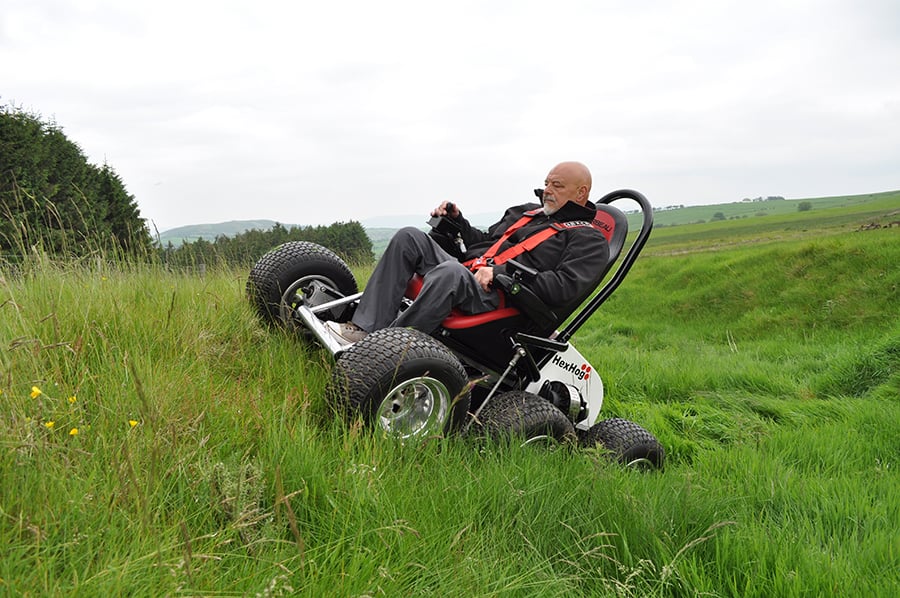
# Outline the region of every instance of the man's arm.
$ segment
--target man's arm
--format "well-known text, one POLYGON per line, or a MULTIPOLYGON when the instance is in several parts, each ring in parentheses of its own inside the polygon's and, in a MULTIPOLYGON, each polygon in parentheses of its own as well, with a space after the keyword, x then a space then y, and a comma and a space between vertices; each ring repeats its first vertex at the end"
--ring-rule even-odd
POLYGON ((600 232, 589 228, 567 231, 571 234, 563 249, 553 261, 541 260, 541 256, 522 256, 523 263, 538 270, 538 274, 527 285, 536 295, 548 305, 554 307, 569 306, 573 301, 580 300, 598 284, 600 276, 608 261, 609 251, 607 241, 600 232))
POLYGON ((504 212, 503 217, 488 228, 487 232, 475 228, 464 218, 460 211, 459 217, 455 222, 460 226, 462 238, 469 249, 468 257, 476 257, 481 254, 494 242, 501 237, 506 230, 521 218, 526 211, 541 207, 537 204, 530 203, 511 207, 504 212), (480 251, 474 250, 481 244, 480 251))

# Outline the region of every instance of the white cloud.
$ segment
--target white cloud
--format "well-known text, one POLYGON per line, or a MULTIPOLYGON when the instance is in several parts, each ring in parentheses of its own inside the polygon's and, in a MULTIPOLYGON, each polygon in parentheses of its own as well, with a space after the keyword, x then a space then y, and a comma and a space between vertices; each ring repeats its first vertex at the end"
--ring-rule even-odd
POLYGON ((900 189, 900 91, 900 11, 891 0, 747 2, 700 0, 676 3, 585 0, 433 3, 419 1, 259 2, 8 0, 0 27, 0 99, 54 118, 95 163, 106 161, 118 171, 146 216, 163 229, 185 224, 235 219, 271 218, 286 223, 317 224, 389 214, 425 213, 440 200, 453 199, 470 211, 495 212, 527 198, 554 162, 578 158, 593 168, 596 195, 620 186, 641 189, 658 205, 723 202, 764 194, 800 197, 900 189))

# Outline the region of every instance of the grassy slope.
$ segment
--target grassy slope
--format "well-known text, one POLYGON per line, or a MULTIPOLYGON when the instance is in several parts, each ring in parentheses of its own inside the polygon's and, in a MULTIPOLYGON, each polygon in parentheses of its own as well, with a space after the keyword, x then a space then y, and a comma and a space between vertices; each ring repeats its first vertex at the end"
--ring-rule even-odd
POLYGON ((643 475, 619 469, 595 454, 494 447, 480 449, 452 439, 399 448, 337 422, 321 399, 329 365, 327 355, 258 325, 242 299, 244 273, 219 272, 200 280, 142 267, 32 265, 25 276, 0 282, 0 594, 51 595, 284 595, 293 591, 313 595, 676 595, 891 595, 900 583, 898 476, 900 422, 900 326, 897 315, 900 253, 897 228, 852 232, 898 207, 896 196, 883 206, 757 219, 659 229, 626 282, 575 340, 607 383, 607 414, 631 417, 654 431, 670 451, 669 466, 663 474, 643 475))

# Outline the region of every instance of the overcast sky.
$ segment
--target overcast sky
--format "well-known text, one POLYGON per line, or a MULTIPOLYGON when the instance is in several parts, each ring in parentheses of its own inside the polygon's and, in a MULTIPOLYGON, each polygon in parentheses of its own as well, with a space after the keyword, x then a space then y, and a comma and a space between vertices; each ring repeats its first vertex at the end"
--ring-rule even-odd
POLYGON ((118 172, 146 218, 162 231, 181 225, 249 219, 270 219, 289 224, 324 224, 394 214, 424 214, 443 199, 456 201, 466 213, 496 212, 529 200, 555 162, 574 159, 585 162, 594 173, 594 198, 616 188, 638 188, 657 206, 723 203, 763 195, 799 198, 900 190, 900 3, 896 0, 733 0, 375 1, 3 0, 0 15, 0 101, 55 120, 95 165, 109 164, 118 172))

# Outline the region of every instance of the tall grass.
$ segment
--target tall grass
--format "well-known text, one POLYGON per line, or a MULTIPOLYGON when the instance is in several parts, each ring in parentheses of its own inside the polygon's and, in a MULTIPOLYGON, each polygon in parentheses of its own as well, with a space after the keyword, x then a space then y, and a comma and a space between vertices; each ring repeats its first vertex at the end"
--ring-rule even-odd
POLYGON ((900 423, 897 293, 900 248, 889 229, 838 239, 782 241, 674 255, 663 245, 651 246, 621 288, 575 339, 607 384, 606 415, 627 415, 657 433, 671 456, 666 471, 649 475, 622 469, 595 452, 478 445, 451 438, 396 445, 336 419, 323 394, 331 363, 326 353, 257 323, 242 296, 246 273, 219 269, 199 278, 121 261, 93 260, 71 265, 38 260, 0 282, 0 594, 24 595, 597 596, 751 596, 894 595, 900 583, 900 504, 897 500, 900 423))

